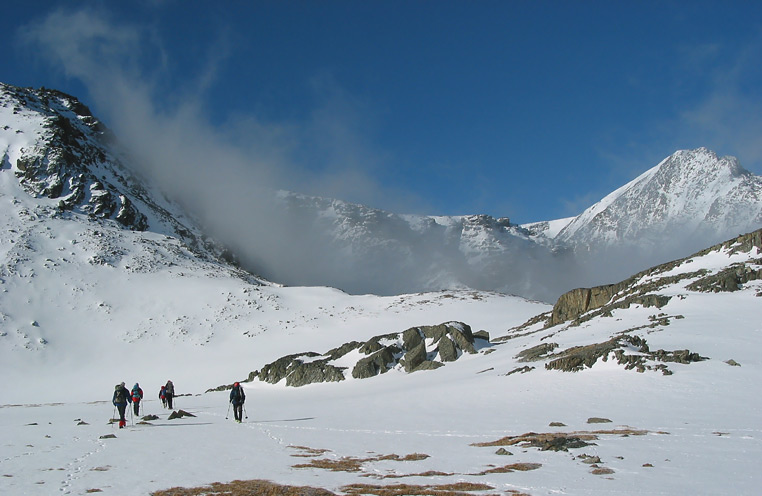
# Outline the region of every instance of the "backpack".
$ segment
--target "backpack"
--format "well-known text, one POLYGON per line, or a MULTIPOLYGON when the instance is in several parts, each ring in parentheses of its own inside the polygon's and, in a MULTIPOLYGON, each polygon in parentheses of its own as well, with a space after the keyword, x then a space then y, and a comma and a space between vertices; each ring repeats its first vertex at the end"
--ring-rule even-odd
POLYGON ((170 395, 174 395, 174 390, 173 383, 170 381, 168 381, 166 385, 165 392, 165 394, 170 395))
POLYGON ((241 393, 240 386, 236 386, 238 387, 233 387, 231 391, 231 400, 235 403, 239 402, 241 399, 241 393))
POLYGON ((138 388, 133 388, 132 393, 131 391, 133 402, 137 402, 141 400, 143 395, 142 389, 138 388))
POLYGON ((115 391, 114 399, 114 403, 125 403, 126 401, 125 390, 126 392, 125 388, 121 387, 121 385, 117 385, 115 391))

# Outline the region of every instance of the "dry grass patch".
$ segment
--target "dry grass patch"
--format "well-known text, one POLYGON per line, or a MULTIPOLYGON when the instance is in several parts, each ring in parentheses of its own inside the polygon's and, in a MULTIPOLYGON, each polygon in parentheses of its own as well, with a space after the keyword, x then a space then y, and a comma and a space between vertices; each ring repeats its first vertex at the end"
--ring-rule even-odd
POLYGON ((410 474, 389 474, 385 475, 375 474, 363 474, 363 477, 373 478, 380 479, 389 479, 396 478, 396 479, 412 477, 447 477, 455 475, 454 473, 447 473, 436 471, 428 471, 426 472, 410 474))
POLYGON ((604 435, 617 435, 621 436, 640 435, 645 435, 650 432, 646 430, 638 430, 630 428, 624 428, 620 429, 599 430, 591 431, 577 431, 569 433, 539 433, 531 432, 515 436, 507 436, 495 441, 470 444, 471 446, 484 447, 509 446, 516 445, 520 447, 535 447, 545 450, 565 451, 569 448, 577 448, 590 444, 591 441, 599 440, 599 436, 604 435))
POLYGON ((317 449, 304 446, 300 446, 290 445, 289 448, 302 451, 300 453, 292 454, 291 457, 316 457, 331 451, 327 449, 317 449))
POLYGON ((349 495, 401 496, 471 496, 469 492, 478 491, 486 491, 493 490, 494 487, 484 484, 480 484, 464 482, 459 483, 436 485, 411 485, 407 484, 381 485, 353 484, 341 487, 341 491, 349 495))
POLYGON ((305 486, 292 486, 282 485, 263 480, 253 480, 243 481, 237 480, 229 483, 213 483, 209 485, 192 488, 184 488, 176 487, 151 493, 152 496, 338 496, 334 493, 324 489, 305 486))
POLYGON ((539 463, 515 463, 499 467, 497 467, 480 472, 472 475, 481 476, 489 474, 502 473, 509 473, 517 471, 529 471, 539 469, 543 465, 539 463))
POLYGON ((415 453, 401 457, 395 454, 387 455, 381 455, 374 457, 366 458, 348 457, 344 457, 337 459, 331 459, 325 458, 312 460, 308 463, 293 465, 292 468, 314 468, 323 469, 331 471, 356 472, 361 471, 362 467, 365 463, 375 462, 388 460, 405 462, 406 461, 419 461, 428 458, 430 455, 415 453))

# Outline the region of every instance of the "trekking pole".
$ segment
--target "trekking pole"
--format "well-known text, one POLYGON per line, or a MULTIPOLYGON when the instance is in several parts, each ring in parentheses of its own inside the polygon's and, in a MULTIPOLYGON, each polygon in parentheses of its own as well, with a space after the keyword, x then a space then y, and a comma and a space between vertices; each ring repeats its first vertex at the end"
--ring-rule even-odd
POLYGON ((116 415, 116 410, 117 408, 115 404, 114 406, 114 410, 112 416, 110 420, 111 426, 112 424, 112 430, 113 428, 114 422, 113 422, 116 415))
POLYGON ((132 426, 134 426, 134 417, 133 408, 130 408, 131 418, 132 426))
POLYGON ((246 419, 248 419, 248 416, 246 411, 245 404, 242 404, 244 413, 246 419))
POLYGON ((226 419, 230 418, 229 417, 230 406, 232 405, 232 402, 229 402, 228 407, 226 414, 225 420, 226 419))

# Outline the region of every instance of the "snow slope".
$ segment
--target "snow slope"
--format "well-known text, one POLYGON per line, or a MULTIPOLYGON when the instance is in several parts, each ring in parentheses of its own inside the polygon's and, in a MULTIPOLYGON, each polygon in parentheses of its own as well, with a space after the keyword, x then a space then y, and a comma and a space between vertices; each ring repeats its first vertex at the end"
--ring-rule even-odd
MULTIPOLYGON (((239 479, 266 479, 278 484, 303 485, 349 494, 353 484, 393 486, 478 483, 482 489, 470 494, 759 494, 762 435, 759 350, 762 343, 762 269, 760 232, 635 275, 621 284, 571 293, 552 305, 492 292, 457 290, 389 296, 351 295, 327 287, 286 287, 259 279, 214 254, 188 219, 175 220, 171 203, 157 200, 98 152, 83 155, 94 169, 58 162, 45 137, 50 128, 17 103, 0 109, 13 125, 0 126, 0 365, 4 381, 0 393, 0 494, 146 494, 175 486, 187 487, 239 479), (434 370, 406 373, 400 366, 376 377, 293 388, 256 381, 245 384, 248 398, 243 425, 228 419, 227 391, 204 393, 207 389, 241 380, 281 356, 308 351, 324 352, 345 342, 456 320, 490 333, 493 343, 434 370), (115 383, 140 383, 147 395, 143 410, 160 418, 119 430, 107 421, 115 414, 110 399, 115 383), (172 379, 180 395, 175 406, 196 415, 170 421, 155 396, 167 379, 172 379), (33 176, 18 167, 21 157, 40 158, 33 176), (142 215, 119 216, 129 206, 142 215), (91 175, 82 183, 72 171, 91 175), (124 228, 135 221, 146 230, 124 228), (558 370, 576 364, 578 372, 558 370), (588 423, 594 417, 611 422, 588 423)), ((416 219, 398 216, 410 231, 457 232, 458 246, 477 262, 494 261, 503 244, 482 227, 520 233, 520 244, 530 244, 529 232, 485 217, 416 219)), ((359 215, 371 235, 386 217, 359 215)), ((81 109, 73 128, 82 131, 93 123, 81 109)), ((69 138, 60 150, 75 150, 69 138)), ((357 225, 344 224, 350 238, 357 225)), ((404 494, 428 493, 420 487, 404 494)))
MULTIPOLYGON (((150 395, 165 379, 144 373, 156 366, 139 353, 124 359, 133 367, 111 375, 113 382, 139 380, 149 396, 143 410, 160 418, 119 431, 107 423, 113 412, 106 386, 86 402, 46 403, 58 369, 50 362, 36 371, 49 385, 38 390, 37 403, 0 407, 3 444, 0 460, 0 491, 10 494, 80 494, 97 490, 106 494, 142 494, 179 485, 186 487, 245 479, 265 479, 280 484, 320 487, 338 493, 351 493, 351 485, 435 485, 478 482, 483 489, 470 494, 757 494, 762 477, 758 469, 762 454, 761 399, 757 393, 760 374, 762 267, 758 245, 750 248, 734 241, 669 265, 643 272, 621 287, 608 301, 573 320, 547 327, 548 308, 537 304, 543 318, 506 329, 528 302, 496 305, 478 300, 481 321, 495 337, 493 346, 435 370, 406 374, 399 368, 374 378, 292 388, 258 382, 245 384, 248 400, 243 425, 228 420, 227 391, 200 394, 204 386, 187 378, 176 406, 196 416, 172 420, 150 395), (686 363, 664 361, 629 343, 618 347, 624 357, 643 358, 644 372, 628 369, 613 350, 574 373, 544 367, 572 350, 624 336, 636 336, 647 341, 651 352, 689 350, 703 359, 686 363), (574 438, 591 444, 556 451, 531 445, 532 433, 550 433, 562 441, 574 438), (735 291, 706 290, 726 280, 715 276, 729 267, 746 278, 735 291), (552 343, 557 346, 551 354, 540 354, 535 361, 522 361, 519 353, 552 343), (627 298, 646 294, 660 297, 660 307, 627 298), (501 447, 512 454, 498 454, 501 447)), ((376 319, 357 310, 384 300, 386 322, 396 320, 384 298, 368 297, 342 309, 348 326, 357 334, 368 334, 376 319)), ((320 289, 292 288, 288 315, 326 304, 320 289)), ((329 335, 314 330, 310 340, 325 350, 348 332, 329 335)), ((235 350, 208 348, 206 353, 219 361, 234 360, 235 350)), ((430 298, 429 311, 436 305, 435 295, 418 295, 418 300, 398 299, 395 306, 422 305, 421 299, 430 298)), ((276 341, 265 340, 267 332, 252 339, 273 352, 276 341)), ((311 330, 297 326, 286 332, 308 335, 311 330)), ((426 494, 423 490, 409 489, 407 494, 426 494)))

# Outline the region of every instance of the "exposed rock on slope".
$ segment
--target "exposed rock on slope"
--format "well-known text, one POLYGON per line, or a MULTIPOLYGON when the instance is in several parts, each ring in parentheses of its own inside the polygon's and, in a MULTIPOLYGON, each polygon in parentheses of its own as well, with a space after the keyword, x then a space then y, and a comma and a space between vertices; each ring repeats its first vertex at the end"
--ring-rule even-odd
POLYGON ((702 250, 689 257, 651 268, 618 283, 597 287, 575 289, 561 296, 551 311, 538 316, 515 328, 507 335, 495 339, 494 343, 502 343, 515 338, 543 333, 541 340, 549 340, 527 348, 516 355, 518 362, 545 362, 545 368, 566 371, 576 371, 593 366, 596 362, 611 359, 627 368, 639 371, 658 370, 668 375, 672 373, 667 367, 667 363, 687 364, 708 359, 699 353, 685 349, 652 351, 646 341, 645 334, 662 329, 676 319, 684 319, 683 315, 671 315, 662 311, 651 315, 647 324, 622 329, 605 341, 565 347, 550 341, 592 322, 615 317, 628 309, 668 309, 673 298, 680 300, 690 297, 691 292, 731 292, 749 289, 758 297, 762 297, 762 256, 762 230, 758 230, 702 250))
POLYGON ((83 214, 94 220, 112 220, 127 229, 135 231, 149 230, 179 238, 199 256, 215 258, 225 257, 228 262, 234 261, 234 257, 205 236, 180 207, 170 202, 159 191, 153 191, 125 164, 129 159, 112 134, 77 98, 55 90, 20 88, 0 83, 0 154, 2 167, 13 171, 25 191, 33 197, 57 200, 58 214, 64 216, 69 212, 83 214))
POLYGON ((351 368, 351 376, 356 379, 369 378, 399 367, 407 373, 441 367, 447 362, 456 361, 463 353, 476 354, 479 349, 489 345, 489 336, 484 332, 473 333, 468 325, 460 322, 449 322, 438 325, 414 327, 402 332, 376 336, 363 343, 353 341, 322 354, 310 352, 285 356, 250 374, 248 381, 255 379, 274 384, 286 379, 286 385, 296 387, 319 382, 335 382, 344 380, 346 371, 351 368))
POLYGON ((669 275, 670 271, 687 264, 694 258, 699 257, 715 252, 726 252, 730 255, 737 253, 750 253, 762 246, 762 230, 758 230, 702 250, 689 257, 663 264, 641 272, 619 283, 589 288, 579 288, 563 294, 556 303, 547 322, 547 328, 566 322, 579 323, 584 315, 586 320, 592 315, 611 312, 614 308, 625 308, 637 303, 645 307, 663 307, 669 300, 669 296, 656 294, 657 289, 687 279, 694 280, 686 288, 695 291, 736 291, 745 283, 762 278, 760 270, 762 258, 753 258, 736 263, 713 272, 705 270, 682 272, 669 275))

